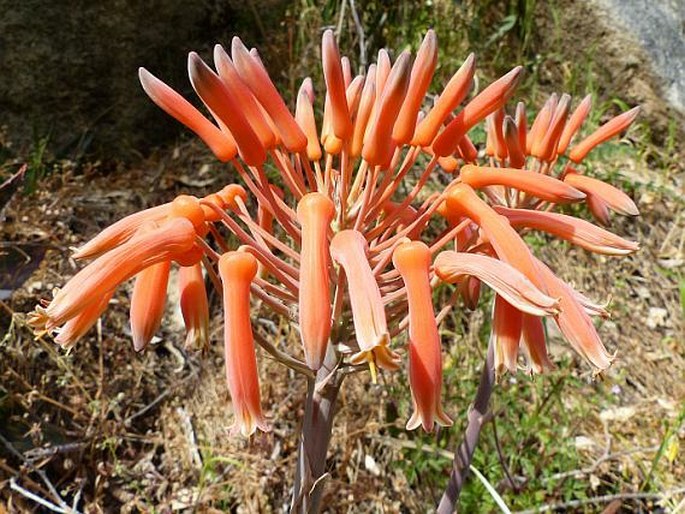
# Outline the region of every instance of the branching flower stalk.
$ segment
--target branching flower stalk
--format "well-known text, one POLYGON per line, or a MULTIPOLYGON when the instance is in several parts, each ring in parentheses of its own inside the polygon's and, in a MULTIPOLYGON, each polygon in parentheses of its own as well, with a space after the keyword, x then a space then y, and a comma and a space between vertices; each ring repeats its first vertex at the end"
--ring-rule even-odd
MULTIPOLYGON (((638 213, 633 201, 618 189, 583 173, 582 161, 594 147, 624 131, 637 116, 637 108, 618 116, 581 141, 572 145, 591 107, 588 96, 571 112, 571 97, 552 95, 528 129, 526 110, 521 102, 508 114, 507 105, 522 74, 519 66, 470 98, 476 61, 471 54, 430 106, 425 99, 438 61, 437 36, 429 30, 414 60, 404 51, 393 61, 384 49, 366 71, 353 77, 348 59, 340 56, 332 31, 324 32, 321 53, 325 90, 317 102, 311 79, 303 80, 292 113, 274 86, 257 52, 234 37, 230 53, 216 45, 213 70, 194 52, 187 57, 190 81, 213 121, 144 68, 139 69, 141 85, 155 103, 198 135, 220 161, 231 165, 241 180, 201 199, 183 194, 169 203, 133 214, 110 226, 75 252, 75 259, 91 261, 31 315, 36 332, 56 332, 57 343, 68 349, 98 320, 118 286, 135 277, 131 301, 131 327, 136 351, 144 350, 161 323, 170 268, 177 266, 188 348, 207 349, 209 317, 203 270, 223 297, 226 372, 235 421, 232 430, 245 436, 269 430, 268 415, 262 411, 255 342, 279 362, 305 377, 307 388, 291 510, 316 513, 320 507, 326 479, 326 459, 338 392, 346 375, 368 368, 372 379, 407 366, 413 408, 406 429, 448 427, 461 409, 442 398, 442 344, 438 324, 461 298, 465 307, 475 309, 484 283, 495 292, 490 352, 476 404, 480 416, 485 414, 494 376, 507 372, 541 373, 551 368, 543 326, 546 317, 555 322, 572 347, 600 373, 614 360, 601 341, 590 317, 607 315, 607 311, 561 279, 532 253, 521 234, 531 230, 545 232, 594 252, 621 256, 638 250, 638 245, 594 224, 554 210, 561 205, 583 202, 600 225, 609 224, 609 210, 632 216, 638 213), (250 315, 257 308, 288 319, 302 345, 290 348, 253 330, 250 315), (440 283, 454 284, 454 292, 444 305, 433 306, 433 292, 440 283), (485 120, 487 135, 485 150, 478 150, 467 133, 485 120), (323 107, 322 121, 317 121, 315 104, 323 107), (445 187, 436 178, 452 176, 445 187)), ((454 508, 474 447, 454 461, 459 486, 451 489, 444 511, 454 508)), ((473 446, 481 428, 470 423, 466 441, 473 446)))

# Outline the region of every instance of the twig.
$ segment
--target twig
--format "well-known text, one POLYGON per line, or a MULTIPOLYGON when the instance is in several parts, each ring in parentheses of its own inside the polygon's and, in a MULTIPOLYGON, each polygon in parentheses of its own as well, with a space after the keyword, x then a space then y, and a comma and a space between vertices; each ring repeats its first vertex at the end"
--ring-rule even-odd
POLYGON ((606 453, 599 458, 591 465, 580 469, 564 472, 557 473, 541 479, 542 483, 560 480, 568 478, 576 478, 590 474, 597 470, 601 464, 608 461, 615 460, 621 457, 637 453, 645 453, 656 452, 659 448, 658 444, 657 446, 627 450, 613 453, 612 454, 606 453))
POLYGON ((491 424, 492 424, 493 433, 496 449, 500 463, 503 469, 507 479, 510 485, 514 492, 519 492, 519 487, 516 482, 513 478, 510 472, 502 451, 497 431, 496 422, 496 416, 493 416, 491 424))
POLYGON ((573 500, 566 502, 542 506, 537 508, 520 511, 513 514, 535 514, 545 512, 568 509, 593 504, 609 503, 615 500, 629 500, 633 499, 644 500, 664 500, 670 497, 680 494, 685 494, 685 487, 665 491, 662 493, 622 493, 606 495, 590 498, 573 500))
POLYGON ((88 443, 84 442, 76 442, 74 443, 69 443, 60 445, 41 448, 35 448, 24 452, 24 457, 30 460, 35 460, 48 457, 51 457, 58 454, 71 453, 80 451, 87 446, 88 443))
MULTIPOLYGON (((0 440, 10 453, 27 465, 31 471, 37 473, 47 488, 50 493, 61 508, 60 512, 71 512, 70 507, 65 502, 43 470, 38 468, 20 452, 6 439, 0 433, 0 440)), ((41 498, 21 488, 20 492, 25 492, 32 495, 32 499, 41 498)), ((15 483, 16 487, 21 487, 15 483)), ((15 480, 14 476, 11 481, 15 480)))
POLYGON ((202 469, 203 463, 202 458, 198 449, 195 432, 189 413, 182 407, 177 407, 176 411, 181 419, 188 443, 189 447, 189 454, 191 461, 198 469, 202 469))
POLYGON ((151 402, 124 420, 124 426, 129 426, 132 421, 137 418, 143 415, 154 408, 166 398, 171 393, 171 389, 166 389, 151 402))
POLYGON ((353 20, 359 39, 360 64, 360 68, 366 69, 367 63, 366 49, 365 34, 357 11, 355 5, 355 0, 348 0, 353 20))
POLYGON ((179 382, 174 384, 172 387, 166 389, 151 402, 125 419, 123 423, 126 427, 130 426, 131 422, 135 419, 143 415, 154 408, 160 403, 176 389, 190 380, 196 377, 200 368, 196 368, 186 377, 179 382))
POLYGON ((52 503, 46 500, 23 488, 16 483, 16 480, 13 476, 10 480, 10 489, 20 493, 23 496, 34 501, 42 506, 47 508, 52 511, 64 514, 70 514, 76 512, 69 507, 63 508, 52 503))

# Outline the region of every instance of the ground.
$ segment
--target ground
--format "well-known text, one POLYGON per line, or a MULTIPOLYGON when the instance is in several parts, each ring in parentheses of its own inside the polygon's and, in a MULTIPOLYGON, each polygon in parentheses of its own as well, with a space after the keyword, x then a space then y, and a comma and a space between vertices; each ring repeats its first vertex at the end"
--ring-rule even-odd
MULTIPOLYGON (((0 414, 3 418, 2 441, 24 455, 23 461, 5 450, 2 461, 2 496, 9 509, 34 510, 36 504, 8 486, 10 481, 54 502, 37 469, 67 498, 79 497, 79 508, 91 512, 226 509, 242 512, 281 511, 288 502, 296 444, 293 435, 300 419, 305 384, 265 357, 260 357, 264 403, 274 431, 245 440, 230 435, 231 411, 223 376, 219 324, 213 323, 213 347, 205 358, 182 350, 182 329, 173 299, 159 340, 145 354, 135 354, 128 338, 126 289, 120 293, 97 329, 67 354, 46 337, 35 340, 24 325, 25 313, 77 270, 68 251, 126 212, 165 201, 181 191, 198 194, 232 180, 231 171, 213 162, 196 143, 184 143, 131 167, 107 171, 97 166, 73 171, 63 162, 61 173, 51 175, 32 196, 16 196, 5 213, 5 249, 27 241, 46 249, 45 259, 20 288, 1 304, 3 324, 13 322, 2 344, 0 414)), ((629 185, 643 213, 637 219, 616 219, 616 232, 641 241, 641 252, 624 259, 598 257, 566 245, 535 238, 528 240, 558 272, 599 301, 609 300, 613 317, 599 328, 605 343, 618 356, 609 373, 597 379, 556 334, 550 333, 557 371, 533 380, 521 374, 503 379, 495 391, 493 410, 498 435, 486 428, 474 464, 501 493, 512 510, 609 495, 639 493, 645 498, 622 500, 626 512, 656 509, 652 500, 685 482, 683 411, 685 362, 680 273, 684 232, 682 200, 673 191, 678 175, 656 177, 620 147, 610 155, 613 165, 597 165, 593 171, 629 185)), ((454 428, 432 437, 402 430, 409 406, 405 375, 384 375, 375 387, 363 375, 351 377, 343 388, 329 459, 328 503, 332 512, 412 512, 430 510, 449 469, 448 450, 456 445, 479 370, 487 326, 486 307, 473 313, 459 310, 444 323, 447 408, 457 421, 454 428)), ((472 477, 463 497, 465 511, 487 511, 495 507, 482 485, 472 477)), ((286 327, 258 317, 257 325, 275 340, 291 338, 286 327)), ((682 492, 658 504, 672 507, 683 497, 682 492)), ((610 500, 576 508, 580 511, 600 509, 610 500)))

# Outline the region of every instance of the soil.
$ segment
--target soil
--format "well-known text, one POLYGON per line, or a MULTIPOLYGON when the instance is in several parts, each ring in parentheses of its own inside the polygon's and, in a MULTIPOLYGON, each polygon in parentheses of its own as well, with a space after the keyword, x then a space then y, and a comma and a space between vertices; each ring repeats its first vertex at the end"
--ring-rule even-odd
MULTIPOLYGON (((48 179, 34 196, 16 196, 7 208, 3 228, 6 247, 26 241, 47 249, 44 259, 22 286, 0 305, 0 327, 12 326, 3 344, 0 366, 0 436, 25 456, 23 461, 0 448, 0 496, 10 509, 35 512, 35 504, 8 487, 10 477, 48 499, 51 495, 32 466, 40 468, 66 497, 78 495, 85 512, 99 512, 197 509, 201 511, 280 512, 288 503, 296 453, 294 434, 302 414, 305 384, 262 355, 259 360, 264 402, 274 431, 245 440, 229 434, 230 414, 220 345, 213 346, 205 357, 183 351, 182 330, 175 307, 171 305, 158 341, 144 354, 135 354, 129 341, 127 287, 119 293, 99 326, 67 354, 46 338, 35 340, 24 325, 25 314, 78 269, 68 252, 124 214, 171 199, 180 192, 202 195, 231 181, 233 175, 193 142, 153 156, 135 167, 107 170, 97 166, 73 171, 66 162, 62 172, 48 179)), ((676 420, 685 399, 685 360, 683 315, 677 278, 682 269, 685 222, 683 201, 666 188, 656 192, 637 182, 635 189, 642 215, 635 219, 616 219, 616 232, 637 238, 643 247, 638 254, 622 259, 599 257, 558 244, 547 245, 542 254, 560 274, 597 299, 611 298, 612 319, 601 326, 602 337, 618 358, 605 379, 619 385, 618 401, 582 421, 577 431, 592 443, 579 451, 588 464, 600 457, 609 437, 612 452, 628 451, 625 457, 598 466, 596 472, 631 485, 650 461, 630 449, 659 446, 664 420, 676 420)), ((361 377, 350 380, 343 389, 329 457, 331 471, 326 502, 336 511, 369 512, 425 509, 430 491, 410 491, 406 476, 393 463, 402 458, 402 423, 391 414, 397 407, 389 396, 394 378, 388 375, 375 387, 361 377)), ((285 345, 297 345, 286 325, 258 318, 258 329, 285 345)), ((671 463, 663 488, 685 482, 685 463, 680 452, 671 463)), ((571 352, 553 333, 550 346, 556 359, 571 352)), ((637 174, 638 162, 620 162, 626 176, 637 174)), ((216 318, 212 326, 212 341, 219 341, 221 327, 216 318)), ((214 312, 218 312, 217 298, 211 298, 214 312)))

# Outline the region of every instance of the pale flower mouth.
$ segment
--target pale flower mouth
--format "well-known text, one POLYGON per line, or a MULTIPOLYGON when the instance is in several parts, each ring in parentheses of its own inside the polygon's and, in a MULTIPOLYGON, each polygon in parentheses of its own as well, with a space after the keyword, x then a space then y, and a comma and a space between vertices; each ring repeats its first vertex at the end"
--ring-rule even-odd
POLYGON ((516 372, 523 358, 527 372, 540 373, 552 367, 547 351, 542 319, 553 319, 574 348, 599 372, 609 367, 614 357, 603 346, 590 316, 606 315, 606 310, 572 288, 535 257, 521 234, 529 230, 542 231, 593 252, 621 256, 637 251, 639 245, 585 220, 552 210, 565 203, 584 204, 601 224, 610 223, 609 210, 631 216, 639 213, 627 194, 585 173, 581 162, 596 146, 624 131, 635 119, 639 108, 623 113, 573 145, 591 107, 589 96, 573 110, 569 95, 552 95, 528 128, 525 104, 507 107, 524 72, 519 65, 467 101, 475 71, 475 56, 469 55, 432 105, 426 98, 438 61, 437 36, 429 30, 414 60, 406 50, 393 61, 385 50, 365 72, 354 77, 350 60, 340 55, 332 31, 324 32, 322 44, 322 64, 325 89, 317 98, 311 78, 304 79, 295 99, 294 114, 275 88, 258 53, 234 38, 229 52, 219 45, 214 48, 214 70, 195 53, 188 55, 189 78, 209 117, 142 67, 139 74, 143 89, 157 105, 197 134, 220 161, 232 166, 241 180, 201 199, 182 195, 172 202, 124 217, 81 247, 74 257, 92 260, 57 292, 47 307, 38 307, 30 319, 37 332, 58 330, 57 343, 70 348, 99 318, 119 285, 137 276, 131 315, 135 347, 142 350, 163 321, 169 268, 179 266, 187 346, 205 350, 209 343, 209 312, 202 270, 223 295, 226 372, 236 420, 235 429, 245 435, 269 428, 261 408, 255 342, 278 361, 313 380, 328 381, 342 369, 393 372, 407 364, 414 410, 406 427, 430 429, 451 423, 441 404, 443 343, 438 325, 460 298, 468 308, 476 308, 483 283, 495 291, 492 335, 498 372, 516 372), (298 329, 301 346, 284 348, 264 338, 251 325, 251 306, 267 309, 298 329), (442 281, 455 285, 456 291, 444 305, 433 305, 433 291, 442 281), (480 150, 468 136, 470 129, 486 122, 486 146, 480 150), (435 175, 449 173, 453 179, 436 190, 435 175), (316 120, 317 108, 323 107, 323 119, 316 120), (400 350, 406 330, 407 351, 400 350))

